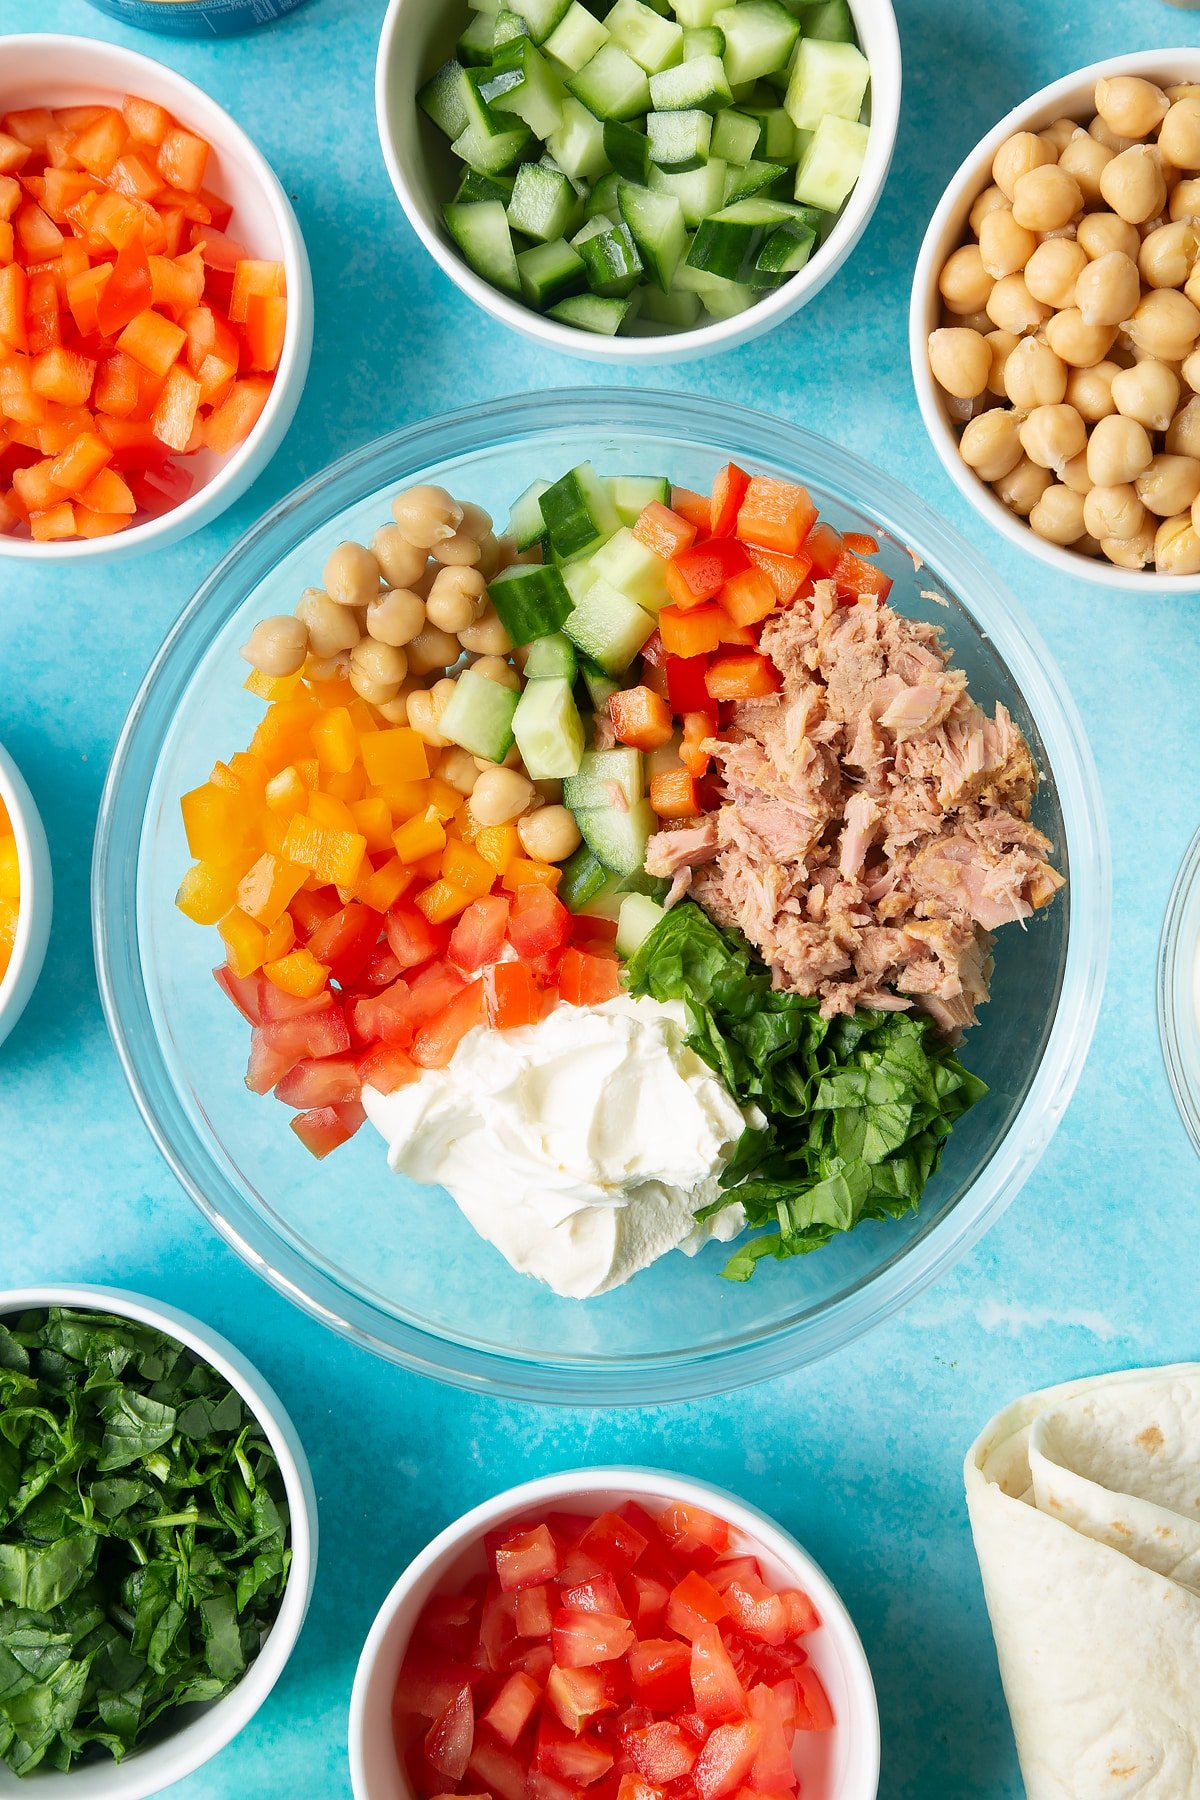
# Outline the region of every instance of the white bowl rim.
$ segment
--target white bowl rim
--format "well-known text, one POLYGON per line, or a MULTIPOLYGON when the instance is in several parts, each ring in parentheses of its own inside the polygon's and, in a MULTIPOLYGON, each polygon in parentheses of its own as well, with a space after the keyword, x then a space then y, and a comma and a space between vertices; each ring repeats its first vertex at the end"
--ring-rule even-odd
MULTIPOLYGON (((315 1578, 318 1547, 317 1502, 311 1474, 296 1428, 278 1395, 247 1357, 225 1337, 194 1316, 148 1296, 102 1284, 34 1283, 0 1290, 0 1320, 22 1311, 57 1306, 117 1314, 166 1332, 212 1366, 235 1388, 265 1433, 275 1455, 288 1499, 292 1562, 279 1610, 260 1652, 236 1687, 204 1712, 161 1741, 134 1752, 112 1771, 107 1763, 98 1765, 111 1780, 104 1790, 105 1800, 147 1800, 168 1785, 195 1772, 232 1741, 264 1704, 291 1657, 306 1617, 315 1578), (115 1772, 129 1773, 128 1786, 116 1784, 115 1772)), ((88 1790, 87 1770, 78 1767, 63 1777, 82 1797, 88 1790)))
MULTIPOLYGON (((6 58, 23 49, 39 51, 47 58, 83 46, 94 69, 97 92, 129 91, 140 78, 173 95, 171 110, 202 129, 204 116, 220 118, 225 150, 236 152, 236 159, 262 191, 277 221, 289 301, 283 350, 267 403, 248 436, 201 487, 164 513, 108 538, 76 539, 44 544, 0 534, 0 556, 30 563, 55 563, 121 559, 182 537, 208 523, 223 507, 222 496, 244 471, 246 462, 282 414, 284 430, 298 402, 311 350, 313 299, 311 270, 304 239, 287 194, 263 152, 217 100, 171 66, 123 44, 69 33, 12 33, 3 39, 6 58), (107 76, 127 75, 109 87, 107 76)), ((47 86, 54 87, 54 76, 48 73, 47 86)))
POLYGON ((0 978, 0 1044, 14 1026, 27 1005, 39 977, 48 946, 53 902, 52 866, 45 827, 32 794, 12 754, 0 742, 0 797, 8 814, 16 842, 20 891, 14 947, 8 966, 0 978))
POLYGON ((909 318, 909 347, 914 384, 922 417, 938 458, 961 494, 984 519, 1011 542, 1067 577, 1116 590, 1159 595, 1190 595, 1200 591, 1200 575, 1180 576, 1127 570, 1043 540, 964 463, 928 365, 926 339, 936 320, 935 296, 940 239, 957 212, 978 195, 981 168, 990 164, 995 152, 1006 138, 1046 114, 1045 124, 1056 116, 1059 104, 1101 77, 1158 71, 1176 61, 1189 66, 1193 79, 1200 79, 1200 46, 1140 50, 1097 61, 1050 82, 1010 110, 972 149, 949 180, 924 235, 915 268, 909 318))
POLYGON ((564 1470, 517 1484, 484 1501, 448 1524, 411 1560, 387 1594, 371 1626, 357 1664, 350 1702, 348 1738, 352 1782, 356 1800, 370 1800, 363 1782, 362 1747, 369 1684, 385 1638, 395 1616, 413 1588, 451 1550, 481 1539, 494 1523, 528 1507, 585 1497, 594 1493, 622 1489, 634 1497, 662 1495, 714 1511, 742 1535, 758 1542, 771 1554, 794 1568, 820 1614, 822 1624, 832 1628, 861 1719, 855 1717, 852 1730, 864 1737, 861 1786, 833 1800, 871 1800, 878 1788, 881 1747, 878 1703, 869 1661, 850 1613, 836 1588, 809 1552, 769 1514, 715 1483, 646 1465, 605 1465, 564 1470))
POLYGON ((665 330, 645 337, 605 337, 547 318, 491 286, 436 232, 428 228, 415 198, 415 189, 398 157, 388 119, 387 77, 407 0, 390 0, 381 31, 375 69, 375 108, 379 144, 389 178, 415 236, 451 281, 494 318, 547 347, 600 362, 633 365, 685 359, 710 354, 764 333, 813 298, 835 275, 861 239, 883 194, 894 151, 899 123, 903 76, 901 42, 892 0, 848 0, 861 42, 864 18, 878 38, 871 57, 871 129, 864 169, 829 235, 808 265, 739 315, 677 332, 665 330))

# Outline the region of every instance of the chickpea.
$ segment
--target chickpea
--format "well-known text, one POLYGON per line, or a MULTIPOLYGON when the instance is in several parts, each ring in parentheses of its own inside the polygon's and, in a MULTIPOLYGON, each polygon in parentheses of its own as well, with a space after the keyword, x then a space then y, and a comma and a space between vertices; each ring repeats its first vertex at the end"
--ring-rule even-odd
POLYGON ((408 542, 396 524, 386 524, 378 529, 372 538, 370 547, 379 566, 383 580, 389 588, 407 590, 424 574, 426 564, 426 552, 408 542))
POLYGON ((306 679, 316 682, 343 680, 348 678, 350 670, 350 652, 342 651, 326 657, 309 656, 304 671, 306 679))
POLYGON ((1169 206, 1169 217, 1174 221, 1200 222, 1200 177, 1180 181, 1171 192, 1169 206))
POLYGON ((1087 432, 1083 419, 1073 406, 1061 404, 1034 408, 1020 426, 1019 438, 1025 454, 1040 467, 1060 473, 1065 464, 1087 447, 1087 432))
MULTIPOLYGON (((508 566, 515 558, 515 543, 510 539, 498 537, 489 530, 479 541, 478 569, 485 581, 490 581, 503 568, 508 566)), ((540 546, 534 545, 533 549, 540 560, 540 546)))
POLYGON ((465 567, 446 567, 439 570, 432 583, 425 605, 426 614, 430 623, 443 632, 455 634, 474 622, 485 604, 486 584, 478 569, 465 567))
POLYGON ((1169 100, 1173 103, 1182 98, 1200 98, 1200 83, 1189 82, 1168 85, 1165 90, 1169 100))
POLYGON ((454 536, 462 525, 463 509, 443 487, 428 485, 420 485, 396 495, 391 506, 396 525, 411 544, 427 551, 454 536))
POLYGON ((516 770, 492 767, 480 773, 470 799, 470 813, 479 826, 498 825, 516 819, 528 809, 533 797, 533 785, 527 776, 516 770))
POLYGON ((1115 339, 1116 331, 1114 326, 1088 325, 1077 307, 1069 307, 1055 314, 1046 324, 1045 335, 1048 345, 1063 362, 1075 367, 1087 367, 1105 358, 1115 339))
POLYGON ((1170 517, 1189 510, 1200 491, 1200 461, 1188 456, 1162 453, 1155 455, 1135 484, 1139 497, 1148 510, 1159 517, 1170 517))
POLYGON ((484 679, 490 680, 508 688, 513 691, 520 691, 521 685, 520 675, 514 666, 501 656, 491 655, 477 658, 470 666, 473 673, 484 679))
POLYGON ((405 677, 394 699, 376 704, 376 710, 389 725, 404 725, 408 723, 408 700, 411 694, 417 691, 425 692, 419 683, 413 679, 405 677))
POLYGON ((1196 264, 1184 285, 1183 291, 1185 296, 1194 304, 1200 306, 1200 259, 1196 264))
POLYGON ((1170 164, 1182 170, 1200 170, 1200 98, 1189 96, 1175 100, 1164 117, 1158 134, 1158 144, 1163 156, 1170 164))
POLYGON ((1157 530, 1154 547, 1155 566, 1158 572, 1181 575, 1192 575, 1200 573, 1200 533, 1188 514, 1164 520, 1157 530))
MULTIPOLYGON (((1093 428, 1087 446, 1088 472, 1097 487, 1117 486, 1133 482, 1149 464, 1153 455, 1153 448, 1144 427, 1134 420, 1115 414, 1097 422, 1093 428)), ((1120 534, 1111 530, 1107 533, 1093 533, 1098 536, 1120 534)))
POLYGON ((1039 405, 1060 403, 1066 394, 1067 367, 1048 345, 1035 338, 1026 338, 1013 349, 1005 364, 1005 385, 1008 398, 1020 411, 1029 411, 1039 405))
POLYGON ((1024 455, 1013 469, 992 485, 1003 503, 1020 516, 1027 517, 1049 487, 1053 485, 1053 477, 1049 470, 1040 467, 1024 455))
POLYGON ((1058 157, 1080 129, 1075 120, 1063 117, 1056 121, 1037 134, 1044 144, 1048 144, 1058 157))
POLYGON ((351 654, 349 678, 357 693, 369 701, 387 701, 395 698, 408 672, 408 659, 404 649, 379 642, 370 637, 361 640, 351 654))
POLYGON ((1083 198, 1079 185, 1071 174, 1056 164, 1048 164, 1022 174, 1015 183, 1012 201, 1013 218, 1018 226, 1037 232, 1054 230, 1066 226, 1083 208, 1083 198))
POLYGON ((324 590, 333 601, 343 606, 364 607, 378 595, 380 587, 380 567, 373 553, 363 545, 352 541, 342 542, 331 554, 324 568, 324 590))
POLYGON ((993 184, 983 190, 973 203, 969 216, 969 223, 972 231, 978 239, 983 221, 991 211, 1001 208, 1007 208, 1009 204, 1007 196, 997 185, 993 184))
POLYGON ((303 621, 294 615, 278 615, 259 621, 254 627, 240 654, 253 668, 270 677, 284 677, 298 672, 304 666, 309 646, 308 631, 303 621))
POLYGON ((954 251, 943 266, 939 279, 939 291, 948 310, 959 315, 977 312, 985 307, 993 286, 993 280, 984 267, 978 244, 968 244, 954 251))
POLYGON ((1054 163, 1056 159, 1053 147, 1031 132, 1024 131, 1015 134, 999 147, 993 160, 992 171, 993 179, 1011 204, 1018 179, 1031 170, 1054 163))
POLYGON ((378 642, 396 647, 406 646, 421 632, 425 623, 425 604, 416 593, 404 589, 391 589, 384 592, 367 607, 366 622, 369 635, 378 642))
POLYGON ((295 610, 296 616, 307 627, 310 650, 317 658, 326 658, 352 649, 361 636, 358 621, 352 609, 337 605, 322 589, 310 588, 303 592, 295 610))
POLYGON ((995 283, 988 298, 986 310, 994 325, 1018 335, 1034 330, 1047 322, 1052 310, 1032 297, 1021 274, 1017 273, 1005 277, 995 283))
POLYGON ((1007 207, 1000 207, 989 212, 984 219, 978 235, 981 258, 988 273, 997 279, 1022 270, 1037 247, 1038 240, 1033 231, 1017 223, 1013 211, 1007 207))
POLYGON ((443 566, 460 567, 475 567, 481 558, 481 544, 461 528, 457 533, 436 543, 431 549, 430 554, 436 563, 443 566))
POLYGON ((1153 83, 1135 76, 1124 75, 1113 77, 1102 77, 1096 82, 1095 101, 1097 113, 1113 131, 1130 138, 1144 138, 1154 131, 1167 114, 1170 104, 1168 96, 1153 83))
POLYGON ((1121 252, 1111 252, 1089 263, 1079 276, 1076 285, 1074 303, 1087 326, 1117 326, 1132 315, 1141 297, 1141 287, 1138 265, 1121 252))
POLYGON ((1166 202, 1167 194, 1160 157, 1155 149, 1139 144, 1116 155, 1100 174, 1101 196, 1119 217, 1132 224, 1141 224, 1162 212, 1166 202))
POLYGON ((473 624, 463 629, 458 635, 462 648, 472 653, 486 655, 508 655, 513 647, 507 632, 494 609, 489 603, 473 624))
POLYGON ((432 685, 429 691, 433 705, 434 716, 439 725, 443 714, 454 697, 456 686, 456 678, 445 676, 432 685))
POLYGON ((1200 309, 1185 295, 1169 289, 1158 289, 1146 294, 1128 322, 1127 329, 1135 348, 1160 362, 1182 362, 1194 346, 1200 327, 1200 309))
POLYGON ((1182 287, 1188 277, 1200 246, 1200 235, 1192 221, 1176 221, 1156 227, 1144 238, 1138 257, 1138 267, 1142 280, 1152 288, 1182 287))
POLYGON ((468 798, 473 790, 479 775, 474 758, 470 753, 453 744, 440 756, 437 773, 438 778, 445 781, 463 795, 468 798))
POLYGON ((985 481, 994 482, 1009 474, 1022 457, 1019 429, 1020 421, 1016 413, 1002 408, 994 408, 971 420, 964 430, 959 445, 963 460, 985 481))
POLYGON ((931 371, 942 388, 950 394, 962 399, 973 399, 986 388, 991 367, 991 352, 979 332, 961 328, 937 330, 930 335, 928 348, 931 371))
POLYGON ((1118 134, 1098 115, 1091 122, 1087 128, 1089 134, 1097 141, 1117 154, 1136 146, 1137 140, 1118 134))
POLYGON ((1078 554, 1098 559, 1103 553, 1102 543, 1086 532, 1071 547, 1078 554))
POLYGON ((1200 393, 1200 348, 1191 352, 1182 362, 1180 368, 1181 378, 1194 393, 1200 393))
POLYGON ((1045 540, 1065 546, 1072 544, 1084 533, 1084 498, 1063 484, 1054 484, 1046 489, 1029 513, 1029 523, 1034 532, 1045 540))
POLYGON ((1146 511, 1132 483, 1109 485, 1094 485, 1084 499, 1084 525, 1089 534, 1101 540, 1110 539, 1120 541, 1133 538, 1146 524, 1146 511))
POLYGON ((1070 460, 1061 471, 1061 481, 1079 496, 1085 496, 1092 489, 1093 484, 1087 470, 1086 450, 1070 460))
POLYGON ((1135 571, 1140 571, 1153 561, 1156 530, 1156 521, 1147 513, 1143 527, 1128 539, 1106 538, 1100 540, 1100 548, 1107 559, 1115 565, 1135 571))
POLYGON ((1045 240, 1034 250, 1023 270, 1026 286, 1034 299, 1057 309, 1074 304, 1076 282, 1088 265, 1087 253, 1075 241, 1055 238, 1045 240))
POLYGON ((1105 360, 1086 368, 1074 368, 1069 372, 1066 391, 1067 402, 1089 423, 1093 423, 1117 410, 1112 391, 1113 381, 1121 372, 1116 363, 1105 360))
POLYGON ((1200 397, 1192 397, 1176 414, 1166 432, 1165 446, 1168 453, 1185 455, 1200 458, 1200 397))
POLYGON ((989 332, 984 339, 989 351, 989 371, 986 386, 989 393, 1002 398, 1006 396, 1004 381, 1004 370, 1008 357, 1021 341, 1015 334, 997 329, 989 332))
POLYGON ((1110 212, 1094 212, 1084 216, 1077 227, 1076 240, 1089 259, 1093 260, 1118 250, 1136 263, 1141 241, 1137 228, 1110 212))
POLYGON ((415 675, 423 675, 448 668, 458 660, 460 649, 458 640, 447 632, 427 622, 418 634, 412 638, 407 646, 409 665, 415 675))
POLYGON ((432 696, 428 689, 418 688, 409 694, 407 701, 407 723, 428 746, 435 748, 446 748, 449 741, 438 730, 438 721, 432 696))
POLYGON ((581 836, 573 816, 566 807, 559 805, 544 805, 518 819, 517 830, 522 846, 529 857, 548 863, 561 863, 579 847, 581 836))
POLYGON ((1124 416, 1135 419, 1149 430, 1164 431, 1169 426, 1179 400, 1180 383, 1173 371, 1166 365, 1153 360, 1145 360, 1115 374, 1111 382, 1111 395, 1118 411, 1124 416))
POLYGON ((1059 166, 1075 180, 1086 203, 1093 206, 1100 201, 1100 174, 1115 155, 1113 148, 1099 142, 1081 128, 1060 154, 1059 166))

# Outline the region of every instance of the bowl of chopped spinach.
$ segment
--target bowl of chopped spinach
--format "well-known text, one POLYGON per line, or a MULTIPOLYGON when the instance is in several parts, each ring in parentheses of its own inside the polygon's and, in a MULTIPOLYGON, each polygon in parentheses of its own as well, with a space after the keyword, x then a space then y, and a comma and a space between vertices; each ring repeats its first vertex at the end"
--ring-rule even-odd
POLYGON ((0 1292, 0 1796, 31 1791, 48 1800, 64 1795, 141 1800, 196 1770, 235 1736, 264 1702, 295 1646, 311 1596, 316 1557, 316 1500, 308 1465, 294 1427, 270 1387, 233 1346, 187 1315, 135 1295, 103 1288, 55 1286, 0 1292))

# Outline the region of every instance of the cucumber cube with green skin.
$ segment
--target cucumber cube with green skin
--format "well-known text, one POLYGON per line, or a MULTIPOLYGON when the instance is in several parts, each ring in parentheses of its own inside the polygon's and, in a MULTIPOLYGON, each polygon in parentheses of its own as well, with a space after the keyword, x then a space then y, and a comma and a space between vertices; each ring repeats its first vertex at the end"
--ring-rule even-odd
POLYGON ((743 167, 731 165, 728 171, 724 199, 727 206, 742 199, 765 195, 775 196, 786 178, 792 177, 792 172, 786 165, 752 160, 743 167))
POLYGON ((815 0, 815 3, 804 5, 801 14, 801 25, 803 34, 806 38, 840 42, 854 42, 856 35, 852 16, 846 0, 815 0))
POLYGON ((532 145, 532 135, 525 122, 492 110, 483 98, 478 87, 478 71, 469 75, 463 98, 468 117, 467 127, 454 141, 451 147, 454 154, 478 172, 487 175, 502 174, 516 164, 532 145))
POLYGON ((564 784, 563 801, 572 811, 613 806, 615 789, 625 807, 632 808, 645 796, 645 766, 642 752, 625 745, 606 750, 588 750, 582 758, 578 771, 564 784))
POLYGON ((488 595, 513 645, 520 645, 559 630, 572 610, 572 601, 559 570, 552 565, 538 564, 517 564, 499 572, 488 585, 488 595))
POLYGON ((585 218, 590 220, 599 215, 605 215, 615 221, 619 214, 618 190, 620 177, 615 171, 611 170, 597 182, 585 202, 585 218))
POLYGON ((715 113, 732 102, 732 94, 722 60, 715 56, 701 56, 667 69, 650 77, 649 90, 654 109, 660 111, 700 108, 715 113))
POLYGON ((683 60, 689 61, 701 56, 711 56, 723 57, 725 46, 724 33, 714 26, 698 28, 685 28, 683 60))
POLYGON ((598 118, 626 121, 637 118, 649 109, 650 89, 646 73, 636 61, 610 41, 604 45, 582 69, 567 79, 567 88, 598 118))
POLYGON ((535 780, 572 777, 578 769, 584 752, 584 726, 572 693, 571 680, 560 676, 536 678, 528 682, 521 695, 512 720, 514 738, 529 776, 535 780))
POLYGON ((787 163, 796 161, 797 130, 783 106, 761 106, 752 101, 745 108, 746 115, 758 122, 759 134, 755 154, 762 160, 787 163))
POLYGON ((525 162, 518 169, 508 210, 510 226, 536 242, 545 243, 566 236, 578 214, 579 199, 567 174, 540 163, 525 162))
POLYGON ((725 189, 728 166, 722 159, 712 156, 706 164, 693 171, 665 171, 652 165, 649 184, 653 193, 675 198, 681 206, 685 228, 697 227, 702 219, 721 209, 725 202, 725 189))
POLYGON ((701 303, 695 294, 677 290, 668 295, 653 287, 647 287, 642 294, 641 313, 648 320, 676 330, 690 330, 700 321, 701 303))
POLYGON ((627 811, 612 807, 582 809, 575 813, 576 822, 585 841, 596 857, 617 875, 630 878, 643 870, 650 837, 657 831, 659 822, 648 801, 643 800, 627 811))
POLYGON ((457 676, 454 692, 439 719, 440 734, 473 755, 498 763, 503 762, 514 742, 512 723, 519 697, 516 692, 467 668, 457 676))
POLYGON ((562 864, 562 878, 556 890, 556 895, 572 914, 592 910, 590 903, 614 882, 613 874, 584 843, 562 864))
POLYGON ((510 509, 508 529, 516 544, 518 551, 523 551, 540 541, 546 531, 539 504, 541 494, 547 490, 550 483, 536 479, 513 503, 510 509))
POLYGON ((683 109, 669 112, 652 112, 646 117, 650 159, 662 168, 680 170, 694 169, 707 161, 713 132, 713 119, 710 113, 697 109, 683 109))
POLYGON ((591 555, 584 555, 568 561, 561 565, 559 572, 566 587, 573 607, 579 604, 596 578, 592 565, 591 555))
POLYGON ((634 527, 647 506, 654 502, 670 507, 672 494, 671 483, 667 477, 623 475, 606 478, 606 485, 623 526, 634 527))
POLYGON ((589 290, 596 295, 608 298, 624 298, 632 292, 644 275, 644 266, 631 234, 623 221, 616 221, 599 214, 584 225, 570 242, 583 261, 589 290))
POLYGON ((496 55, 490 71, 480 85, 480 95, 495 112, 513 115, 524 120, 536 137, 544 142, 562 125, 562 110, 565 94, 561 80, 529 38, 522 38, 511 43, 496 55))
POLYGON ((589 659, 580 657, 579 672, 588 701, 593 711, 602 714, 607 711, 610 698, 621 689, 621 682, 608 675, 589 659))
POLYGON ((484 14, 474 14, 456 43, 455 54, 458 61, 465 67, 486 68, 491 64, 494 43, 495 19, 484 14))
POLYGON ((776 0, 739 0, 738 4, 729 6, 716 14, 715 25, 724 32, 726 44, 723 60, 729 81, 734 86, 763 77, 787 67, 800 31, 799 22, 776 0))
POLYGON ((728 162, 741 165, 747 164, 755 157, 760 135, 759 121, 746 113, 732 108, 720 112, 712 123, 710 147, 711 154, 722 158, 728 162))
POLYGON ((759 292, 745 283, 736 282, 691 266, 686 262, 681 265, 676 278, 677 289, 695 294, 707 312, 719 319, 734 317, 755 303, 760 297, 759 292))
POLYGON ((618 187, 618 199, 621 215, 635 242, 644 264, 652 279, 664 293, 669 291, 685 252, 686 234, 683 207, 673 196, 655 193, 650 189, 623 182, 618 187))
POLYGON ((604 148, 604 124, 578 100, 569 94, 563 102, 561 126, 546 139, 546 146, 558 166, 574 181, 597 182, 612 168, 604 148))
POLYGON ((591 557, 592 568, 597 579, 605 581, 647 611, 657 613, 669 600, 664 579, 664 560, 637 539, 628 526, 624 526, 591 557))
POLYGON ((624 50, 649 74, 654 74, 680 61, 683 53, 683 29, 675 20, 663 17, 639 0, 617 0, 605 17, 605 24, 612 41, 624 50))
POLYGON ((519 10, 528 23, 531 37, 536 44, 542 44, 561 23, 569 9, 570 0, 519 0, 519 10))
POLYGON ((689 266, 732 281, 740 280, 752 264, 766 236, 790 216, 792 209, 789 203, 760 199, 749 199, 734 203, 702 221, 695 234, 687 259, 689 266))
POLYGON ((635 125, 608 119, 603 126, 604 150, 614 171, 620 176, 641 184, 646 183, 651 159, 651 148, 646 132, 635 125))
POLYGON ((808 261, 816 244, 817 234, 812 225, 788 220, 768 235, 760 250, 748 278, 751 287, 770 287, 802 268, 808 261))
POLYGON ((839 210, 858 180, 865 160, 869 138, 869 126, 856 121, 827 116, 817 126, 807 152, 797 171, 795 193, 797 201, 832 213, 839 210))
POLYGON ((850 121, 859 121, 870 76, 869 63, 855 44, 806 39, 801 40, 794 59, 784 103, 786 110, 796 128, 816 130, 824 118, 830 116, 850 121))
POLYGON ((455 59, 450 59, 441 66, 419 91, 417 97, 419 106, 446 137, 454 139, 467 129, 470 120, 468 111, 467 96, 470 85, 464 66, 455 59))
POLYGON ((503 0, 467 0, 469 10, 473 13, 481 13, 493 16, 499 11, 503 0))
POLYGON ((485 279, 503 291, 521 295, 520 273, 505 208, 499 201, 446 205, 443 214, 449 232, 470 266, 485 279))
POLYGON ((586 286, 586 270, 583 260, 565 239, 560 237, 548 243, 537 244, 517 254, 517 264, 524 294, 529 303, 540 310, 547 309, 571 294, 579 292, 586 286))
POLYGON ((596 549, 620 527, 620 521, 605 485, 590 462, 585 462, 570 470, 541 495, 539 502, 550 540, 556 554, 565 558, 581 556, 596 549))
POLYGON ((578 72, 608 40, 608 31, 603 22, 593 17, 578 0, 573 0, 561 22, 544 42, 543 47, 547 54, 572 73, 578 72))
POLYGON ((544 679, 561 678, 573 683, 579 670, 574 647, 562 633, 551 633, 532 641, 528 647, 524 669, 527 682, 544 679))
POLYGON ((494 40, 494 49, 498 50, 503 46, 516 40, 530 36, 528 22, 519 14, 502 7, 495 17, 494 40))
POLYGON ((513 177, 504 175, 484 175, 472 169, 468 169, 455 196, 455 202, 461 204, 489 200, 498 201, 507 208, 511 201, 515 183, 513 177))
POLYGON ((645 940, 666 915, 663 907, 649 896, 631 892, 623 898, 620 907, 615 945, 618 955, 627 960, 632 957, 645 940))
POLYGON ((654 618, 633 601, 601 579, 597 579, 563 624, 563 630, 580 651, 591 658, 608 674, 618 676, 627 669, 654 629, 654 618))
POLYGON ((726 0, 675 0, 674 11, 678 22, 686 28, 704 28, 712 25, 717 13, 726 4, 726 0))

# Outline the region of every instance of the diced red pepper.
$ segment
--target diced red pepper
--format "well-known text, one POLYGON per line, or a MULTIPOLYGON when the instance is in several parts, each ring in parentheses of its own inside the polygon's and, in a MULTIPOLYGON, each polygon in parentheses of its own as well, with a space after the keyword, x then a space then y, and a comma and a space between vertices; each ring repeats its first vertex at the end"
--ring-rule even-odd
POLYGON ((710 518, 710 528, 713 536, 726 537, 733 535, 740 508, 750 483, 750 477, 738 465, 730 463, 721 470, 714 481, 710 518))

